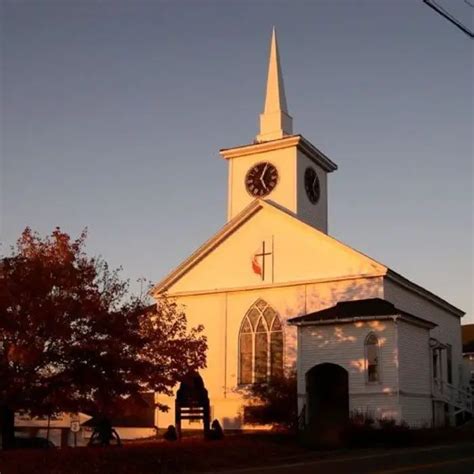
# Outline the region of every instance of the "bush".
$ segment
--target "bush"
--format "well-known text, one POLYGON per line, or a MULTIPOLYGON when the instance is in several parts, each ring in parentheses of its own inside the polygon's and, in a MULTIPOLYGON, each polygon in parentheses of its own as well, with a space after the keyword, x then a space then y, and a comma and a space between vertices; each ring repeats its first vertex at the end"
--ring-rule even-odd
POLYGON ((368 409, 364 411, 360 410, 353 410, 350 414, 350 424, 357 426, 364 426, 368 427, 372 426, 375 422, 375 418, 374 418, 371 413, 368 409))
POLYGON ((413 432, 405 422, 398 423, 394 418, 382 418, 376 419, 368 412, 356 411, 351 413, 349 425, 346 438, 348 445, 356 447, 391 446, 405 446, 411 444, 413 440, 413 432))
POLYGON ((297 391, 296 372, 292 371, 279 377, 275 377, 266 383, 255 384, 246 389, 244 395, 247 401, 244 407, 244 419, 245 423, 256 425, 271 425, 274 429, 296 430, 297 424, 297 391))

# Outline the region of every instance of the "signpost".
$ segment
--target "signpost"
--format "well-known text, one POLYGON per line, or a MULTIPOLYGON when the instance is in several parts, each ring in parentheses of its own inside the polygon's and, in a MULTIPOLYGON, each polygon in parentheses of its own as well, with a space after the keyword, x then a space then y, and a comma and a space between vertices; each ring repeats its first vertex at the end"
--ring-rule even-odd
POLYGON ((80 430, 81 429, 80 425, 80 421, 76 419, 72 419, 71 421, 70 428, 71 431, 74 435, 74 447, 77 447, 77 434, 80 430))

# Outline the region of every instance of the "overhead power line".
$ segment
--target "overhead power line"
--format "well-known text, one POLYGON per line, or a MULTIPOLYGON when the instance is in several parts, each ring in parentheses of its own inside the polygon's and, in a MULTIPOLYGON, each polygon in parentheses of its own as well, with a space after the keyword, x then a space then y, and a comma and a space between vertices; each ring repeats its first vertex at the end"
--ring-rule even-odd
MULTIPOLYGON (((470 30, 452 15, 442 7, 433 0, 423 0, 423 2, 439 14, 449 21, 466 34, 471 38, 474 38, 474 33, 470 30)), ((465 1, 468 5, 473 6, 470 2, 465 1)))

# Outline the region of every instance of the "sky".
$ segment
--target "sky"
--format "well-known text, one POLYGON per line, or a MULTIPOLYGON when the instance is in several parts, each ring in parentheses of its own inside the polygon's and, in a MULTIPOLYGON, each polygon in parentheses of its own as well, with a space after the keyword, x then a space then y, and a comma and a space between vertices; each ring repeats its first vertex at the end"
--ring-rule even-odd
MULTIPOLYGON (((271 26, 276 25, 289 110, 294 120, 294 132, 302 134, 340 166, 329 178, 329 233, 467 311, 463 323, 474 322, 473 294, 473 41, 419 0, 157 1, 108 1, 0 0, 0 140, 1 251, 5 254, 27 225, 44 235, 59 226, 74 237, 88 227, 87 253, 104 257, 112 267, 123 266, 123 277, 157 282, 226 223, 227 163, 219 157, 219 149, 253 142, 263 102, 271 26)), ((471 27, 474 9, 462 0, 438 0, 471 27)))

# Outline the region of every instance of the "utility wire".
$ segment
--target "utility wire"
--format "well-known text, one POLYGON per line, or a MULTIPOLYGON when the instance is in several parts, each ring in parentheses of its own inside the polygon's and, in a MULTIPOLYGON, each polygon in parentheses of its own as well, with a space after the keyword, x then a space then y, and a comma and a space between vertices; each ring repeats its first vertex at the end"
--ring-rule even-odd
MULTIPOLYGON (((448 12, 444 8, 437 4, 436 4, 434 0, 423 0, 423 2, 439 14, 449 21, 466 34, 471 38, 474 38, 474 32, 471 31, 458 20, 448 12)), ((472 6, 469 2, 465 0, 465 2, 472 6)))

